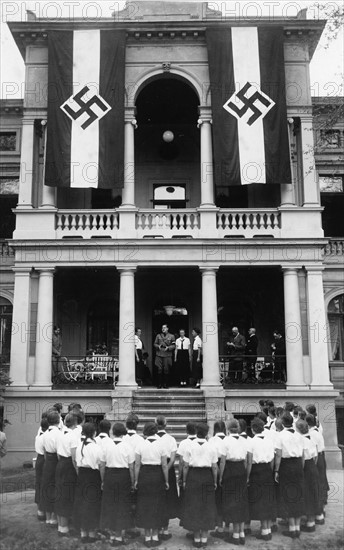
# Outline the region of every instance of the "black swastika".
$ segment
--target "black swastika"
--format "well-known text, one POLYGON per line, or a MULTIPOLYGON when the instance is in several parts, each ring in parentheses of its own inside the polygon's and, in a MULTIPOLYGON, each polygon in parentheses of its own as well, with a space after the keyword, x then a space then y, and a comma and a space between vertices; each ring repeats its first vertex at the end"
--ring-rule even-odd
POLYGON ((250 97, 246 97, 246 92, 252 87, 251 83, 247 82, 245 86, 236 94, 237 96, 242 102, 244 104, 242 108, 237 107, 232 101, 228 102, 227 106, 237 114, 240 118, 250 109, 253 113, 248 120, 247 124, 251 126, 263 113, 256 107, 255 103, 258 99, 264 106, 268 107, 271 105, 272 101, 267 98, 257 91, 250 97))
POLYGON ((85 130, 91 124, 98 119, 98 115, 90 108, 95 104, 104 112, 108 110, 108 106, 103 102, 99 96, 95 95, 85 103, 82 98, 89 90, 88 86, 86 86, 72 98, 80 107, 79 111, 75 111, 67 104, 63 105, 63 109, 75 120, 80 117, 83 113, 87 113, 89 117, 80 127, 85 130))

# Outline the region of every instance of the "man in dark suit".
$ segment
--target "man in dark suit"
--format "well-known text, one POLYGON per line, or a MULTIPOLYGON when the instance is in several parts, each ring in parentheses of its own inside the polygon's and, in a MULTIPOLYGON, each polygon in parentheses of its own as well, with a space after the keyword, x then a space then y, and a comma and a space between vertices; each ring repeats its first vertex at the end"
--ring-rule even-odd
POLYGON ((286 346, 285 341, 282 335, 281 331, 276 329, 273 333, 274 341, 271 345, 272 355, 273 360, 274 364, 274 380, 279 383, 286 382, 286 346))
POLYGON ((234 378, 235 382, 241 382, 242 378, 243 362, 243 356, 245 352, 246 344, 246 340, 244 336, 239 333, 238 327, 232 327, 232 336, 231 340, 227 344, 228 350, 231 357, 229 364, 229 376, 234 378))
POLYGON ((255 366, 257 359, 258 339, 256 335, 256 329, 252 327, 248 332, 248 338, 245 353, 247 357, 248 378, 247 381, 255 382, 255 366))

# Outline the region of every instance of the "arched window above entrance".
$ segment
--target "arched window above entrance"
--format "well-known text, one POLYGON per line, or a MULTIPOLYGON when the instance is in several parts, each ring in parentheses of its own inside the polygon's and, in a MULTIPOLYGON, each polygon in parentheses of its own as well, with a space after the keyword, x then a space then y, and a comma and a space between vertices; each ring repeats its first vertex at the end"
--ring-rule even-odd
POLYGON ((344 361, 344 293, 333 298, 328 305, 328 315, 330 338, 330 361, 344 361))

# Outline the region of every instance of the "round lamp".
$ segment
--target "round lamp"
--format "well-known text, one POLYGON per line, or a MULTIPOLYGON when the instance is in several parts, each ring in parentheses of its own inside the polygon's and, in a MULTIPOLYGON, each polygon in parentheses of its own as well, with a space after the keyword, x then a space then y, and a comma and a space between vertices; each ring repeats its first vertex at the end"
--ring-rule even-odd
POLYGON ((168 143, 172 142, 174 139, 174 135, 172 131, 168 131, 168 130, 164 132, 162 137, 165 142, 168 143))

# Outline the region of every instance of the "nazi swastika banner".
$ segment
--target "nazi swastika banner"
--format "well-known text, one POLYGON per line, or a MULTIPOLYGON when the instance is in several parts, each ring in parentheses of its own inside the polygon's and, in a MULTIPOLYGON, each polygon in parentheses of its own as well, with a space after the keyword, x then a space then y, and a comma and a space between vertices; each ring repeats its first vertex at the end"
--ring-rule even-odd
POLYGON ((48 106, 47 144, 45 179, 46 185, 79 188, 106 188, 121 187, 123 183, 124 155, 124 81, 125 59, 125 31, 108 31, 96 29, 70 31, 49 31, 48 106))
POLYGON ((208 52, 213 128, 215 171, 215 181, 217 186, 226 187, 230 185, 267 184, 280 184, 291 183, 291 176, 286 104, 283 41, 283 29, 279 27, 228 27, 222 28, 207 29, 206 34, 208 52))

